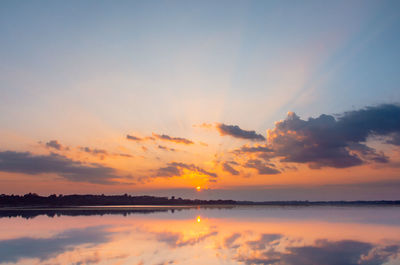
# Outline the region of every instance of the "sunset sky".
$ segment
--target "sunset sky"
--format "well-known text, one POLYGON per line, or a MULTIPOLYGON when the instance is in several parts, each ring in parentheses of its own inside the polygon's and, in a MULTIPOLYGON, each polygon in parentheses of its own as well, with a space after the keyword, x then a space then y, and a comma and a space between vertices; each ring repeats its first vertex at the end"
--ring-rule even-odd
POLYGON ((32 192, 45 195, 74 193, 152 195, 212 199, 269 200, 344 200, 400 199, 400 1, 394 1, 74 1, 6 1, 0 2, 0 194, 21 194, 32 192))

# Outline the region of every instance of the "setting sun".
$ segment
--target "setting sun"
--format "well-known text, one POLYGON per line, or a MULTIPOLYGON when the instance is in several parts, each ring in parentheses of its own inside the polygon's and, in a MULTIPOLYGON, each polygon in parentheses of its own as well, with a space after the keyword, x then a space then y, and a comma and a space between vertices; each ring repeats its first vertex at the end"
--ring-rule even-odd
POLYGON ((200 223, 201 221, 201 219, 199 215, 197 218, 197 223, 200 223))
POLYGON ((201 187, 199 186, 197 186, 196 189, 197 191, 201 191, 201 187))

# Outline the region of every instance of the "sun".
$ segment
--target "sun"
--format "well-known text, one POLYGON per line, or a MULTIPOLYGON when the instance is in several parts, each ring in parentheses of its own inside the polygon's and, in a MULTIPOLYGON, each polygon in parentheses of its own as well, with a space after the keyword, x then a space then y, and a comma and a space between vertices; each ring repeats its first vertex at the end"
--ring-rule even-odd
POLYGON ((199 186, 197 186, 196 189, 197 191, 201 191, 201 187, 199 186))
POLYGON ((201 219, 199 215, 197 218, 197 223, 200 223, 201 221, 201 219))

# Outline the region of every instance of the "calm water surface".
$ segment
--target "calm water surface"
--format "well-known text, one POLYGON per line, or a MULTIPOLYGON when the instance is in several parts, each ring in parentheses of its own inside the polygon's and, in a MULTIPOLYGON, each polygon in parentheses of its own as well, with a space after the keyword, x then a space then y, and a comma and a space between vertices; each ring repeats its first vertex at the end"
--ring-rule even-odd
POLYGON ((10 212, 0 211, 0 264, 41 264, 45 265, 72 264, 76 265, 91 264, 133 265, 200 264, 245 264, 304 265, 374 265, 383 264, 400 265, 400 207, 250 207, 170 209, 166 208, 114 209, 89 209, 54 211, 36 211, 10 212))

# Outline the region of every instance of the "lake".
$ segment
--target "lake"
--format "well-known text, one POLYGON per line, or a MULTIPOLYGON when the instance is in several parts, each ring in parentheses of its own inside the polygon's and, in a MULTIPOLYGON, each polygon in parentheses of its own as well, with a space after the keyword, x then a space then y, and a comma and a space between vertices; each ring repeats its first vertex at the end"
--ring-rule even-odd
POLYGON ((86 207, 81 208, 19 211, 0 211, 0 264, 25 264, 62 265, 67 264, 82 265, 87 264, 134 265, 201 264, 199 265, 223 264, 326 265, 357 265, 400 264, 400 206, 350 207, 317 206, 311 207, 245 206, 228 207, 86 207))

